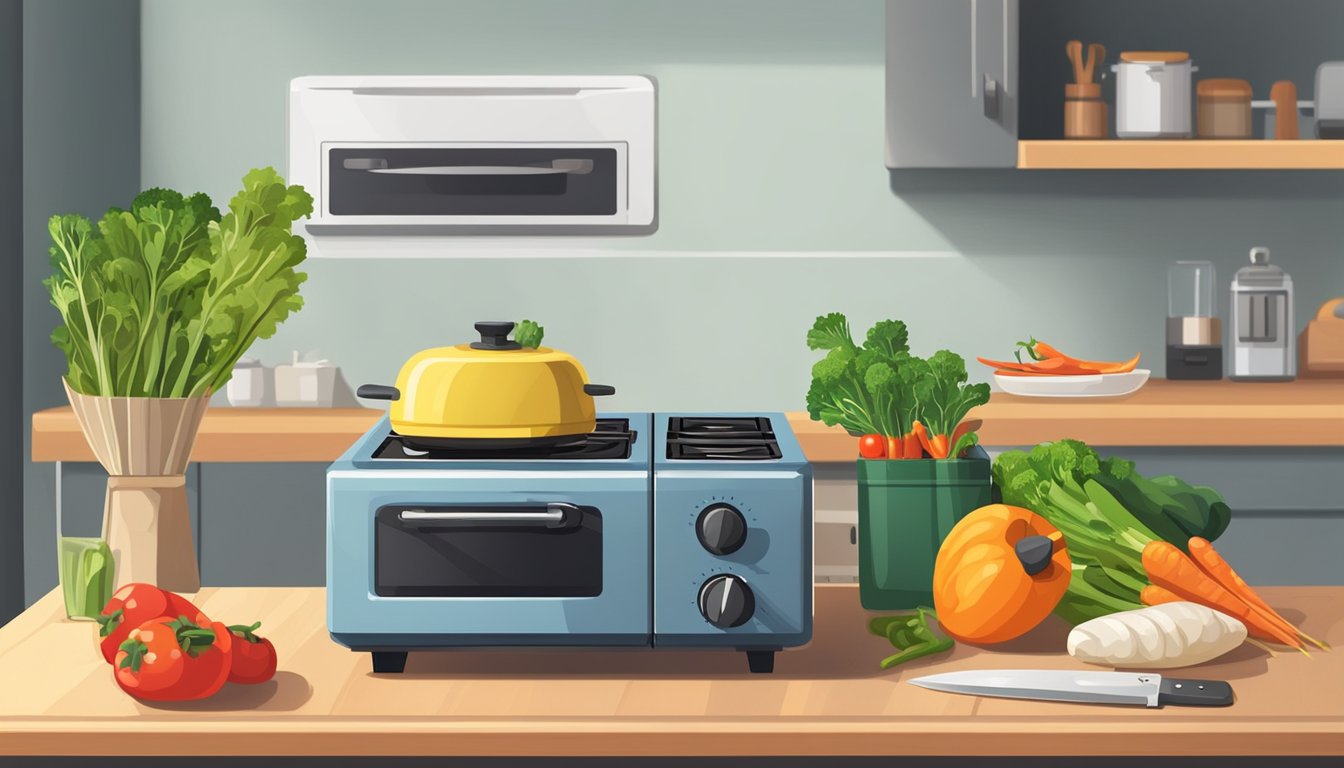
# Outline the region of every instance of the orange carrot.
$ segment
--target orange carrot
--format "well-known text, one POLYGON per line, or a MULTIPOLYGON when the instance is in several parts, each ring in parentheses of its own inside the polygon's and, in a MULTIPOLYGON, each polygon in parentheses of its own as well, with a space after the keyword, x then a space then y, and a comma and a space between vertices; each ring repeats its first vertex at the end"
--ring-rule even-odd
POLYGON ((1140 601, 1146 605, 1153 606, 1165 603, 1178 602, 1185 602, 1184 598, 1164 588, 1153 584, 1149 584, 1142 589, 1140 593, 1140 601))
POLYGON ((885 438, 886 442, 886 459, 900 459, 904 458, 904 447, 902 438, 889 436, 885 438))
POLYGON ((1227 590, 1238 597, 1253 610, 1282 629, 1310 642, 1323 650, 1328 650, 1328 646, 1306 634, 1285 619, 1255 592, 1220 555, 1208 540, 1201 537, 1191 537, 1188 542, 1190 557, 1201 570, 1227 590))
POLYGON ((913 424, 912 432, 916 437, 923 451, 927 453, 931 458, 937 458, 929 437, 926 428, 920 421, 916 420, 913 424))
POLYGON ((1251 635, 1302 649, 1301 641, 1251 609, 1247 604, 1201 571, 1190 558, 1169 542, 1156 540, 1147 543, 1141 557, 1142 564, 1152 584, 1162 587, 1186 600, 1199 603, 1238 619, 1244 623, 1251 635))
POLYGON ((929 442, 932 448, 931 457, 938 459, 944 459, 948 458, 949 446, 949 437, 945 434, 937 434, 929 436, 929 442))
POLYGON ((919 447, 919 437, 912 428, 909 434, 906 434, 905 440, 906 446, 906 459, 923 459, 923 448, 919 447))

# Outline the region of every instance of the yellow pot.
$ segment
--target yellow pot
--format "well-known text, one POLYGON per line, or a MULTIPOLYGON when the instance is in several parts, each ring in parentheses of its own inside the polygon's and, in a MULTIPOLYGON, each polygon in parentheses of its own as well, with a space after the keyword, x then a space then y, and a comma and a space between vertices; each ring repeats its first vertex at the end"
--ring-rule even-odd
POLYGON ((547 347, 525 348, 507 338, 514 326, 512 322, 476 322, 482 341, 420 351, 403 365, 394 387, 367 384, 357 389, 359 397, 392 400, 389 414, 392 428, 398 434, 425 442, 495 441, 525 444, 590 433, 596 428, 594 396, 614 394, 613 387, 590 384, 583 366, 570 354, 547 347))

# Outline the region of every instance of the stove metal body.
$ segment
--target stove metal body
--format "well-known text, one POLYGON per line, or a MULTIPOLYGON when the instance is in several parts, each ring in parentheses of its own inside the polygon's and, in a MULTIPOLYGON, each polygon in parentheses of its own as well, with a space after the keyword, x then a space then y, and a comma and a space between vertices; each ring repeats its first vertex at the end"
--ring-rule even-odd
POLYGON ((753 671, 770 671, 775 650, 807 643, 812 631, 812 472, 782 413, 720 415, 616 413, 601 415, 597 432, 571 445, 508 452, 418 451, 400 444, 384 418, 328 469, 328 626, 333 639, 353 649, 373 652, 375 671, 400 671, 409 650, 493 646, 642 646, 716 648, 747 651, 753 671))

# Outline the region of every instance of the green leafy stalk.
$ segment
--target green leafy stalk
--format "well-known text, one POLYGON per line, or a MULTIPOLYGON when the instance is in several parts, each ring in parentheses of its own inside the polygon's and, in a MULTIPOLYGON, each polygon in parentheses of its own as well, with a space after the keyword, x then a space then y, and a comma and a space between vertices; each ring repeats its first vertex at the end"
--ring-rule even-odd
POLYGON ((868 626, 871 633, 886 638, 899 652, 880 661, 880 668, 888 669, 910 660, 950 650, 955 645, 953 640, 934 631, 930 619, 937 620, 933 609, 921 606, 916 609, 915 613, 878 617, 870 620, 868 626))
POLYGON ((67 378, 74 390, 89 395, 148 397, 198 396, 218 389, 228 380, 234 363, 256 339, 269 337, 289 313, 303 306, 297 290, 305 276, 293 269, 307 254, 303 241, 291 232, 292 223, 312 210, 312 198, 298 186, 288 186, 272 168, 250 171, 224 219, 205 194, 186 196, 172 190, 154 188, 137 195, 128 210, 110 209, 95 229, 86 218, 70 215, 51 218, 53 276, 44 282, 64 322, 51 337, 67 357, 67 378))

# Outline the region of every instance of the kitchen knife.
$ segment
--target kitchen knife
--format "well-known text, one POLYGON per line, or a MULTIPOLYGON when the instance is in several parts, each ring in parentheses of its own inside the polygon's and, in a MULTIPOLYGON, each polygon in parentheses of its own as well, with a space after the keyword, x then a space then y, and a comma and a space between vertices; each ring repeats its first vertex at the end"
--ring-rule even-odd
POLYGON ((1004 669, 1000 670, 967 670, 922 677, 910 680, 912 684, 933 690, 971 695, 1087 703, 1138 705, 1157 707, 1167 704, 1186 706, 1229 706, 1234 700, 1232 687, 1224 681, 1169 678, 1149 673, 1058 670, 1004 669))

